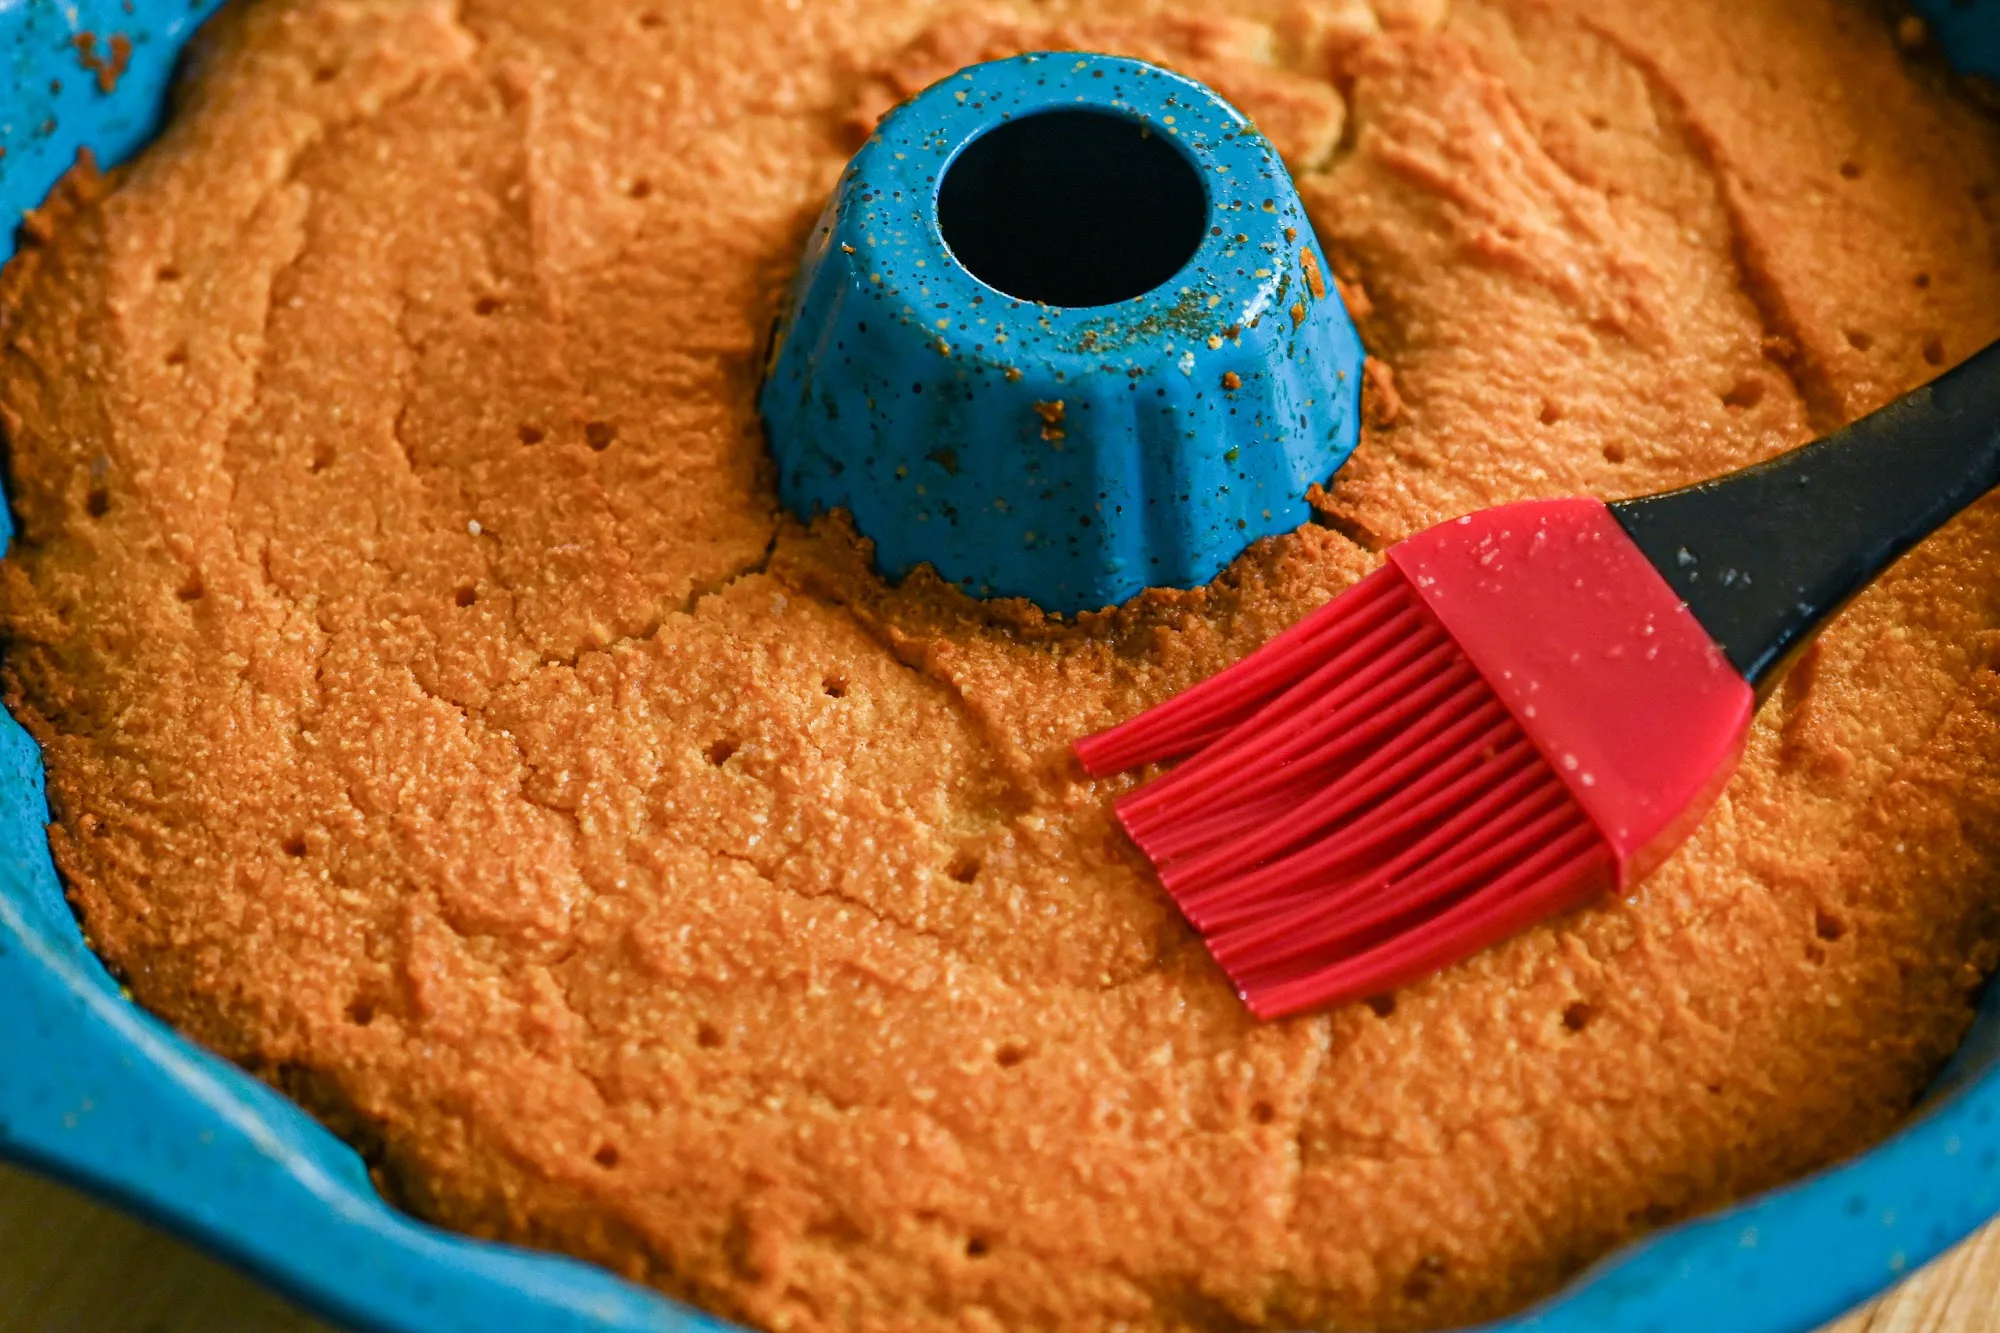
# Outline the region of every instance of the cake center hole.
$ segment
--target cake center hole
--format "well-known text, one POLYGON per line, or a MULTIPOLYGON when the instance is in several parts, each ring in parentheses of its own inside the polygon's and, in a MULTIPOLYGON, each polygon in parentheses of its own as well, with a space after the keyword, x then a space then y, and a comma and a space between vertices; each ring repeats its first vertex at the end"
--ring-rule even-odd
POLYGON ((1127 119, 1095 111, 1067 110, 1037 114, 999 126, 969 144, 946 171, 937 199, 940 232, 954 256, 977 279, 1011 297, 1073 308, 1107 305, 1138 297, 1171 279, 1194 254, 1202 239, 1207 211, 1206 191, 1194 165, 1166 139, 1127 119))

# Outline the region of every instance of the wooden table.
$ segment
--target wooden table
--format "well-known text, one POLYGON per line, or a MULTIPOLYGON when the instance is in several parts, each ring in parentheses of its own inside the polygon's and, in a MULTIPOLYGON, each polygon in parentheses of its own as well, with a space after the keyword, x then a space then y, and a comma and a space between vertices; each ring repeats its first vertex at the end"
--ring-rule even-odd
POLYGON ((2000 1222, 1996 1222, 1963 1243, 1958 1249, 1920 1271, 1871 1306, 1832 1325, 1825 1333, 1993 1333, 2000 1328, 2000 1222))
MULTIPOLYGON (((248 1280, 158 1232, 23 1172, 0 1166, 0 1333, 335 1333, 328 1326, 301 1313, 248 1280)), ((1848 1317, 1822 1333, 2000 1333, 2000 1223, 1996 1223, 1865 1310, 1848 1317)))

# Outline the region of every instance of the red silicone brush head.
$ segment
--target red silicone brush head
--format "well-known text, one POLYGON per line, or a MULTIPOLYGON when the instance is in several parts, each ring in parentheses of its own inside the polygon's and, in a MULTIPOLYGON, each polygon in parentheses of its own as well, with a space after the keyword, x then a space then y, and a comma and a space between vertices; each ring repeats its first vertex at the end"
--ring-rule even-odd
POLYGON ((1179 768, 1118 802, 1119 819, 1253 1010, 1266 1018, 1377 995, 1445 966, 1644 872, 1691 827, 1734 763, 1753 707, 1751 691, 1603 506, 1587 499, 1510 506, 1443 525, 1396 548, 1388 565, 1236 666, 1121 727, 1077 744, 1086 767, 1096 774, 1189 755, 1179 768))

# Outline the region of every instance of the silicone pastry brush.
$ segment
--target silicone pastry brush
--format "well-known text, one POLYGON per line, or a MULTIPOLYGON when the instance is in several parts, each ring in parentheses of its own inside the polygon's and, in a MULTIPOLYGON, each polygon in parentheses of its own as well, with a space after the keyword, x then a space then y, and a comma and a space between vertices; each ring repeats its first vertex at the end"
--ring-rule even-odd
POLYGON ((1734 769, 1757 704, 1808 640, 1896 558, 2000 482, 2000 343, 1925 388, 1829 437, 1713 482, 1610 505, 1589 497, 1519 502, 1452 520, 1392 547, 1382 568, 1232 667, 1124 724, 1075 744, 1086 770, 1098 776, 1173 759, 1183 763, 1119 800, 1116 815, 1254 1012, 1267 1018, 1382 994, 1648 873, 1691 832, 1734 769))

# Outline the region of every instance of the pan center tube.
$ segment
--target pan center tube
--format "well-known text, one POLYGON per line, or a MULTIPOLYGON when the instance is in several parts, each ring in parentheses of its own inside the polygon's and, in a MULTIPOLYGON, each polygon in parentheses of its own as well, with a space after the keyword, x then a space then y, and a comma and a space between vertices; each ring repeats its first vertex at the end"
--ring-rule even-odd
POLYGON ((1195 255, 1208 219, 1208 201, 1199 175, 1188 158, 1139 122, 1099 111, 1057 110, 1007 122, 974 140, 946 170, 937 196, 939 232, 953 256, 972 276, 1009 298, 1063 307, 1109 306, 1141 297, 1170 280, 1195 255))
POLYGON ((1118 604, 1150 586, 1204 585, 1251 543, 1307 522, 1306 490, 1329 480, 1357 442, 1362 350, 1289 177, 1274 150, 1245 118, 1203 85, 1137 60, 1062 52, 970 66, 893 110, 849 165, 813 232, 775 336, 761 400, 784 503, 803 517, 847 509, 885 577, 898 580, 924 564, 974 597, 1021 597, 1064 615, 1118 604))

